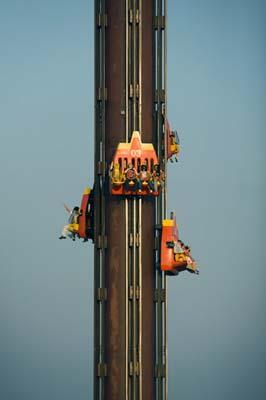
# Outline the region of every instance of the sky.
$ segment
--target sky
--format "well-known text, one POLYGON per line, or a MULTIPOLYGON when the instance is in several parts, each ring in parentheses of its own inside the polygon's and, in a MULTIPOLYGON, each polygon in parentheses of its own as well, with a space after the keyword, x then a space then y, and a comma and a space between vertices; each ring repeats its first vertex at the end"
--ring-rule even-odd
MULTIPOLYGON (((182 0, 178 1, 168 0, 168 115, 173 127, 178 128, 182 149, 179 163, 169 165, 168 182, 169 193, 168 210, 175 210, 182 238, 191 245, 194 257, 199 261, 200 277, 184 274, 168 281, 169 400, 249 400, 266 398, 265 372, 266 368, 265 271, 264 253, 265 237, 265 166, 264 156, 266 116, 265 2, 257 0, 182 0)), ((93 1, 25 0, 2 1, 0 5, 0 178, 1 186, 0 281, 0 398, 4 400, 79 400, 92 399, 93 322, 93 253, 91 245, 57 240, 66 217, 62 204, 77 205, 84 187, 93 182, 93 96, 93 1)))

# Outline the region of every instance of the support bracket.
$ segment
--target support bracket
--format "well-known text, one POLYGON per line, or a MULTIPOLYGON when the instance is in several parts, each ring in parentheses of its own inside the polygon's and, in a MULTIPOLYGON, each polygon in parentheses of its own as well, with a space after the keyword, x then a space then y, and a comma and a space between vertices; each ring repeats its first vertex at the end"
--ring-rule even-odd
POLYGON ((155 103, 165 103, 165 90, 163 89, 157 89, 155 92, 155 103))
POLYGON ((164 289, 155 289, 154 296, 154 301, 157 302, 165 302, 166 300, 166 290, 164 289))
POLYGON ((136 246, 139 247, 140 245, 140 234, 138 233, 136 233, 136 246))
POLYGON ((133 247, 134 241, 134 237, 133 233, 129 233, 128 242, 129 247, 133 247))
POLYGON ((139 362, 136 362, 135 366, 132 361, 129 364, 129 375, 131 376, 135 375, 138 376, 139 374, 139 362))
POLYGON ((97 368, 97 376, 100 377, 106 377, 107 375, 107 364, 103 363, 98 363, 97 368))
POLYGON ((98 28, 105 27, 107 27, 107 14, 98 14, 97 17, 97 24, 98 28))
POLYGON ((139 84, 138 83, 134 86, 133 84, 129 84, 129 97, 131 100, 134 96, 135 94, 136 98, 139 98, 140 90, 139 84))
POLYGON ((130 25, 131 24, 136 23, 134 24, 139 24, 140 18, 140 13, 138 9, 137 9, 135 13, 133 9, 130 9, 129 11, 129 15, 128 20, 130 25))
POLYGON ((164 364, 156 364, 155 367, 155 376, 157 379, 160 378, 165 378, 166 376, 166 365, 164 364))
MULTIPOLYGON (((133 300, 134 296, 134 289, 132 284, 131 286, 130 284, 129 289, 128 295, 130 300, 133 300)), ((140 289, 138 285, 135 290, 135 298, 138 300, 140 296, 140 289)))
POLYGON ((97 99, 99 101, 107 101, 107 88, 100 87, 98 88, 97 99))
POLYGON ((163 15, 159 15, 161 16, 155 16, 154 19, 154 26, 155 30, 164 30, 166 25, 165 20, 165 16, 163 15))
POLYGON ((159 236, 158 236, 154 238, 154 250, 159 250, 160 248, 160 243, 161 241, 159 236))
POLYGON ((98 288, 97 291, 97 301, 106 301, 107 299, 107 288, 98 288))
POLYGON ((98 169, 97 171, 98 175, 105 175, 106 169, 106 162, 104 161, 99 161, 98 164, 98 169))
POLYGON ((98 235, 97 244, 97 248, 100 249, 106 249, 107 247, 107 236, 103 235, 98 235))

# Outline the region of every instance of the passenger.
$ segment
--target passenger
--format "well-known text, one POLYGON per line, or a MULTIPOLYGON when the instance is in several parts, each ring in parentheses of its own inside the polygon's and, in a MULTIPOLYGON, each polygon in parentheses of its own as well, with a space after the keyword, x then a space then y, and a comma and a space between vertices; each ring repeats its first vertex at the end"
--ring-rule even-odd
POLYGON ((177 240, 179 241, 175 242, 174 250, 174 254, 179 254, 184 253, 182 246, 183 245, 184 245, 182 241, 181 240, 177 240))
POLYGON ((75 241, 75 233, 70 229, 70 225, 73 224, 77 224, 79 223, 80 209, 79 207, 74 207, 72 211, 68 206, 64 204, 64 206, 66 210, 70 215, 68 221, 68 225, 65 225, 62 230, 61 236, 59 237, 60 241, 61 239, 65 239, 68 237, 75 241))
MULTIPOLYGON (((179 138, 177 132, 178 131, 171 131, 170 136, 170 140, 171 158, 174 154, 175 156, 175 160, 178 161, 178 156, 180 152, 180 145, 179 138)), ((172 159, 171 160, 172 162, 172 159)))
POLYGON ((199 270, 196 269, 197 264, 196 263, 194 259, 190 256, 187 256, 187 270, 192 273, 199 274, 199 270))
POLYGON ((175 245, 174 250, 174 260, 177 262, 186 262, 186 257, 184 253, 184 243, 180 240, 179 239, 175 245))
POLYGON ((128 191, 136 191, 138 186, 138 182, 139 182, 136 169, 135 168, 132 163, 130 163, 125 170, 124 175, 125 173, 125 190, 128 191))
POLYGON ((160 166, 159 164, 155 164, 153 167, 153 171, 150 179, 149 182, 150 193, 154 192, 152 191, 158 192, 159 188, 163 183, 164 178, 164 174, 162 170, 161 171, 160 166))
POLYGON ((190 256, 190 254, 191 250, 189 246, 185 245, 187 246, 183 246, 183 248, 185 255, 190 256))
POLYGON ((184 242, 180 240, 179 243, 180 241, 180 245, 183 252, 184 252, 185 246, 184 242))
POLYGON ((190 272, 194 273, 199 274, 199 272, 196 268, 197 265, 194 259, 192 258, 191 253, 191 248, 188 246, 184 246, 184 253, 186 256, 187 266, 187 270, 190 272))
POLYGON ((110 175, 112 182, 112 184, 116 185, 120 185, 124 183, 125 179, 125 177, 121 170, 119 163, 114 163, 114 165, 111 165, 110 171, 110 175))
POLYGON ((138 192, 141 192, 143 188, 143 186, 147 186, 149 181, 150 175, 150 174, 147 170, 147 166, 146 164, 142 164, 140 168, 140 170, 138 178, 139 178, 138 183, 138 192))

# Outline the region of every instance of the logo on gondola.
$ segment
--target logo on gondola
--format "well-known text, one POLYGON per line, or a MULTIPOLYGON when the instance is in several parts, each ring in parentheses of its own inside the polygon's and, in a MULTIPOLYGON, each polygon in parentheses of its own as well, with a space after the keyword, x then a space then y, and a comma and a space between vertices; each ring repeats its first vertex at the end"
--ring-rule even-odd
POLYGON ((131 156, 134 157, 141 157, 141 150, 139 149, 132 149, 130 152, 131 156))

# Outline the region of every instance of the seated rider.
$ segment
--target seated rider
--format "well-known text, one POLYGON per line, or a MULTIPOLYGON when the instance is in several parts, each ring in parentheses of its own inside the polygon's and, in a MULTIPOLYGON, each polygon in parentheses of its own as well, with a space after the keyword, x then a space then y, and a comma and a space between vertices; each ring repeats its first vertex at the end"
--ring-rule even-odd
POLYGON ((170 144, 171 154, 176 156, 175 157, 176 161, 178 161, 178 156, 180 152, 180 145, 179 138, 177 132, 178 131, 171 131, 170 136, 170 144))
POLYGON ((75 207, 71 210, 68 206, 64 204, 64 206, 66 210, 70 215, 69 214, 68 224, 63 227, 61 235, 59 238, 60 239, 66 239, 67 237, 72 238, 73 241, 75 241, 75 231, 74 233, 72 229, 71 231, 71 225, 73 224, 77 224, 79 223, 80 209, 79 207, 75 207))
POLYGON ((187 270, 190 272, 194 273, 199 274, 199 272, 196 268, 197 265, 195 261, 192 257, 191 254, 191 250, 189 246, 184 246, 184 253, 186 256, 187 266, 187 270))
POLYGON ((177 240, 179 241, 175 242, 174 247, 174 255, 184 253, 182 246, 184 245, 182 241, 181 240, 177 240))
POLYGON ((112 163, 110 170, 110 175, 112 182, 112 184, 116 185, 120 185, 124 183, 125 179, 125 177, 121 170, 119 163, 114 163, 114 166, 112 163))
POLYGON ((147 170, 147 166, 146 164, 142 164, 140 168, 138 184, 138 191, 141 192, 144 186, 148 185, 149 180, 150 176, 150 174, 147 170))
POLYGON ((150 193, 154 192, 152 191, 158 192, 159 186, 161 186, 163 182, 164 176, 163 172, 160 168, 160 165, 158 164, 154 164, 153 169, 149 183, 150 193))
POLYGON ((135 168, 132 163, 129 163, 124 173, 125 175, 125 190, 128 191, 136 191, 138 184, 138 179, 137 172, 135 168))
POLYGON ((184 244, 181 240, 177 240, 179 241, 175 242, 174 249, 173 248, 174 254, 174 260, 177 262, 186 262, 186 256, 184 252, 184 244))

